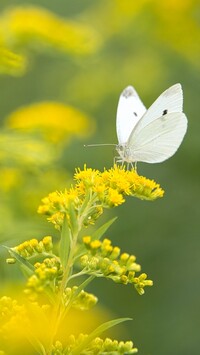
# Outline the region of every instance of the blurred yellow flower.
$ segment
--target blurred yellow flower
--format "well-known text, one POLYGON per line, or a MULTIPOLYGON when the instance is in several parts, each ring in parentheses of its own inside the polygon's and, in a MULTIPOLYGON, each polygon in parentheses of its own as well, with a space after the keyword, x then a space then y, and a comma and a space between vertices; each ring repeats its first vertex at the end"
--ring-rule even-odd
POLYGON ((19 75, 23 74, 26 68, 26 58, 21 54, 14 53, 14 52, 5 47, 0 45, 0 73, 10 74, 15 75, 19 75))
POLYGON ((0 180, 1 182, 0 187, 0 191, 5 192, 7 192, 19 185, 21 181, 22 177, 19 170, 13 167, 2 167, 0 170, 0 180))
MULTIPOLYGON (((40 305, 35 302, 31 302, 23 297, 16 294, 17 297, 14 299, 10 297, 4 296, 0 298, 0 326, 1 330, 0 335, 0 352, 6 350, 1 354, 8 354, 12 355, 21 354, 41 354, 42 344, 47 348, 57 319, 57 315, 55 310, 51 305, 47 304, 40 305)), ((72 333, 76 336, 80 333, 84 332, 88 333, 99 324, 99 322, 105 321, 108 316, 103 309, 87 311, 87 317, 85 313, 79 309, 72 308, 60 325, 57 336, 65 345, 72 333)), ((88 300, 84 300, 85 304, 88 300)))
POLYGON ((89 135, 93 132, 94 128, 94 124, 92 120, 86 115, 80 111, 70 106, 61 103, 55 102, 42 102, 40 103, 32 104, 32 105, 20 108, 8 116, 5 124, 9 128, 18 130, 26 132, 40 132, 46 140, 56 143, 60 141, 67 140, 72 136, 76 136, 80 137, 89 135))
POLYGON ((186 1, 177 0, 175 1, 171 0, 167 2, 163 2, 157 1, 157 5, 154 10, 159 20, 156 27, 155 32, 156 37, 162 42, 162 44, 172 48, 175 52, 179 53, 182 57, 187 59, 194 65, 198 67, 200 66, 199 56, 200 54, 199 46, 200 30, 198 16, 195 16, 198 10, 199 5, 198 1, 194 0, 184 0, 186 1))
POLYGON ((9 132, 5 130, 0 135, 0 162, 6 165, 10 164, 19 166, 22 165, 39 166, 45 166, 50 164, 55 158, 55 151, 51 144, 47 144, 47 142, 43 142, 36 138, 14 132, 9 132))
POLYGON ((48 46, 66 52, 74 54, 87 54, 96 50, 100 43, 99 35, 89 26, 64 19, 44 8, 31 6, 11 7, 4 13, 0 19, 0 29, 7 41, 19 46, 29 45, 33 46, 35 44, 48 46))
MULTIPOLYGON (((124 31, 136 31, 136 33, 142 33, 141 39, 143 36, 143 30, 146 37, 147 33, 146 41, 154 43, 155 40, 158 40, 161 48, 166 47, 171 48, 171 50, 175 51, 195 65, 199 67, 199 44, 200 30, 198 21, 199 5, 199 0, 171 0, 167 1, 153 0, 142 0, 138 1, 122 0, 117 0, 110 2, 100 2, 90 11, 88 19, 92 17, 94 25, 97 22, 105 38, 108 39, 117 33, 121 36, 124 31), (144 27, 144 23, 141 19, 146 19, 146 27, 144 27)), ((144 58, 148 57, 148 53, 144 52, 144 58)), ((130 49, 133 44, 134 43, 130 43, 130 49)), ((148 44, 144 51, 148 49, 148 44)), ((138 43, 136 41, 136 49, 138 43)), ((144 65, 142 68, 144 73, 144 65)))

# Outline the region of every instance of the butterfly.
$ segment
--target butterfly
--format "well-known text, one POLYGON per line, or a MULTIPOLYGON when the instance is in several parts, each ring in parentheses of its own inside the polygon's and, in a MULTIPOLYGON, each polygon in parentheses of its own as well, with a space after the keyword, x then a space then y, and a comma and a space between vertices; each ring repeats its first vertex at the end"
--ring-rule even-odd
POLYGON ((173 156, 181 144, 187 130, 187 119, 183 111, 183 96, 182 89, 180 84, 175 84, 162 93, 147 110, 133 87, 129 86, 125 88, 120 96, 117 111, 116 127, 117 131, 118 143, 115 147, 119 155, 115 162, 129 163, 133 164, 138 162, 155 163, 160 163, 173 156))

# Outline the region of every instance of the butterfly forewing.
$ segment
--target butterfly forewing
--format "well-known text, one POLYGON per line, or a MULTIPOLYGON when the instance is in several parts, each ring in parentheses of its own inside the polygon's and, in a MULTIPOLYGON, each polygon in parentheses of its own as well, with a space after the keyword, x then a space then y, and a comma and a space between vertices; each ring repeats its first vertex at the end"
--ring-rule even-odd
POLYGON ((125 88, 120 97, 117 110, 117 123, 116 121, 117 129, 117 133, 119 144, 121 144, 126 143, 130 135, 134 128, 137 123, 141 118, 146 111, 146 109, 139 97, 138 95, 132 86, 127 86, 129 87, 125 88))
POLYGON ((158 163, 163 161, 171 157, 176 151, 179 147, 183 139, 187 129, 187 119, 185 114, 177 112, 178 113, 170 113, 153 120, 141 130, 139 134, 138 134, 136 126, 129 143, 130 154, 134 161, 140 161, 150 163, 158 163))

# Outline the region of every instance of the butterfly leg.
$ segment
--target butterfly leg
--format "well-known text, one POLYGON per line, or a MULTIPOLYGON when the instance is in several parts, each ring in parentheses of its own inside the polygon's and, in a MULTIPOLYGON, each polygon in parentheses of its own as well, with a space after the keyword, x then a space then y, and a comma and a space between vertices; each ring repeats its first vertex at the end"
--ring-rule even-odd
POLYGON ((118 158, 121 158, 119 156, 115 156, 114 159, 114 165, 117 165, 118 163, 122 163, 122 160, 118 158))
POLYGON ((117 165, 118 161, 118 157, 116 155, 114 158, 113 164, 116 165, 117 165))

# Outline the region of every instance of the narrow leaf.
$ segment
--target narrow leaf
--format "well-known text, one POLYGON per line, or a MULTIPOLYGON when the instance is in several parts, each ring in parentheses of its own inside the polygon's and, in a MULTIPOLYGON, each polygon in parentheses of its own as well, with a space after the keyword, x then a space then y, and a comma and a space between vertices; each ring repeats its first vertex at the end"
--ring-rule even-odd
POLYGON ((69 254, 70 247, 71 241, 71 232, 68 225, 66 215, 64 215, 64 219, 62 227, 61 237, 59 249, 59 254, 60 258, 63 268, 65 268, 66 267, 69 254))
POLYGON ((115 217, 113 218, 104 224, 99 228, 92 234, 92 239, 100 239, 103 235, 113 223, 114 223, 117 218, 118 217, 115 217))
POLYGON ((73 203, 71 203, 73 202, 69 203, 68 210, 68 214, 69 214, 71 226, 72 232, 73 233, 75 234, 77 232, 78 228, 77 217, 73 203))
POLYGON ((104 323, 95 329, 83 342, 72 351, 72 355, 78 355, 80 354, 82 350, 86 349, 86 348, 93 339, 99 336, 99 335, 107 330, 112 327, 125 321, 132 320, 131 318, 120 318, 110 321, 104 323))

